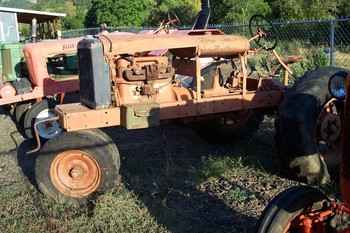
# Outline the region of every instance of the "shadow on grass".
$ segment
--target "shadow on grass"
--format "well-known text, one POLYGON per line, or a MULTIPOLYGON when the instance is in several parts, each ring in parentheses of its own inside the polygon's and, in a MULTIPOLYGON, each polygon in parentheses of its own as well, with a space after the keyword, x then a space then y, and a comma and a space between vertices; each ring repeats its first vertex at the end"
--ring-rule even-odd
POLYGON ((197 232, 252 232, 255 226, 256 218, 243 215, 237 212, 213 194, 200 190, 197 185, 199 172, 202 165, 202 159, 207 156, 212 150, 211 146, 202 141, 190 130, 177 125, 172 125, 157 129, 138 131, 129 131, 127 134, 121 129, 117 135, 114 131, 106 131, 115 141, 119 143, 119 148, 122 159, 122 166, 121 173, 125 186, 131 191, 137 194, 138 198, 142 201, 155 218, 159 224, 166 226, 169 231, 174 233, 197 232), (140 133, 144 137, 139 137, 140 133))
POLYGON ((36 188, 38 188, 38 186, 35 179, 35 155, 29 155, 25 153, 33 149, 34 145, 34 141, 32 140, 26 140, 21 143, 17 149, 17 162, 23 173, 28 179, 31 184, 36 188))
MULTIPOLYGON (((200 173, 203 168, 203 160, 212 154, 229 153, 236 153, 237 148, 230 145, 210 145, 198 138, 191 129, 176 125, 171 125, 160 128, 143 130, 129 131, 118 129, 109 129, 103 130, 111 136, 119 148, 121 156, 121 172, 122 180, 127 189, 135 193, 158 223, 164 226, 173 233, 199 232, 203 233, 230 232, 253 232, 257 219, 253 216, 248 216, 230 206, 217 194, 199 188, 198 183, 200 173)), ((19 166, 32 184, 37 187, 34 171, 35 157, 24 154, 33 147, 32 141, 25 141, 20 145, 17 156, 19 166)), ((233 198, 240 197, 240 195, 253 196, 260 199, 259 194, 240 185, 231 183, 231 185, 244 192, 231 192, 233 198)))

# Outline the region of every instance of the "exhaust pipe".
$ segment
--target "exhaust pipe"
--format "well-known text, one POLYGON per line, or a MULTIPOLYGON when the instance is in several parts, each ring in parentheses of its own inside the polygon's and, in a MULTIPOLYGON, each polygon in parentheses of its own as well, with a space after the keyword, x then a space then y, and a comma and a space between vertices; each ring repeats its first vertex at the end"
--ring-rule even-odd
POLYGON ((31 32, 31 39, 32 43, 36 43, 37 41, 37 27, 38 29, 37 19, 35 18, 32 19, 31 32))
POLYGON ((192 28, 192 30, 196 30, 205 29, 208 27, 210 16, 210 0, 201 0, 201 10, 198 15, 196 20, 192 28))

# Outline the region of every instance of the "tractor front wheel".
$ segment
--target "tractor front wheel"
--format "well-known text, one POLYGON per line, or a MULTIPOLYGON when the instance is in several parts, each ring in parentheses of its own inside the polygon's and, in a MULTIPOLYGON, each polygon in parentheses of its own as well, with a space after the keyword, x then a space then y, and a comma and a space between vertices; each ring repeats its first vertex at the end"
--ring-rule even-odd
POLYGON ((64 133, 46 142, 36 159, 35 172, 36 181, 41 192, 46 195, 61 203, 84 204, 91 200, 99 194, 109 190, 116 186, 118 181, 120 164, 120 159, 118 150, 111 138, 100 130, 88 130, 69 133, 64 133))
POLYGON ((33 105, 32 104, 31 102, 27 102, 25 103, 21 103, 17 104, 14 110, 14 112, 13 116, 17 127, 19 131, 23 134, 24 134, 24 117, 29 108, 33 105))

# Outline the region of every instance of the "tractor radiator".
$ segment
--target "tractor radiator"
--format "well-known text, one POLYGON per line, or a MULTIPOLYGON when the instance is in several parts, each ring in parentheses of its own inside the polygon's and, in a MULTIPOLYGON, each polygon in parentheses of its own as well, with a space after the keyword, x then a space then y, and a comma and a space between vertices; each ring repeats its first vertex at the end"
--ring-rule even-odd
POLYGON ((99 39, 91 37, 86 38, 79 42, 78 47, 79 66, 80 92, 80 100, 82 104, 94 109, 99 109, 108 108, 111 104, 111 85, 109 77, 109 68, 105 61, 104 57, 102 44, 99 39))

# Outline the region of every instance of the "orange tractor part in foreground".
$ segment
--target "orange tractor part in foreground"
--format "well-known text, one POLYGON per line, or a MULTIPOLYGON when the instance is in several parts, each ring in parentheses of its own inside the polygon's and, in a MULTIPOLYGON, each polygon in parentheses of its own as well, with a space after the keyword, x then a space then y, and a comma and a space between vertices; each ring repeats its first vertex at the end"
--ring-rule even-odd
POLYGON ((341 199, 330 198, 318 189, 306 186, 297 187, 293 187, 283 192, 273 199, 267 207, 262 215, 257 228, 257 233, 275 233, 279 232, 288 233, 349 233, 350 231, 350 145, 348 141, 350 137, 350 101, 349 97, 350 89, 350 73, 341 71, 332 76, 329 81, 329 92, 337 102, 337 107, 341 109, 343 126, 342 137, 342 159, 340 169, 340 185, 341 199))

